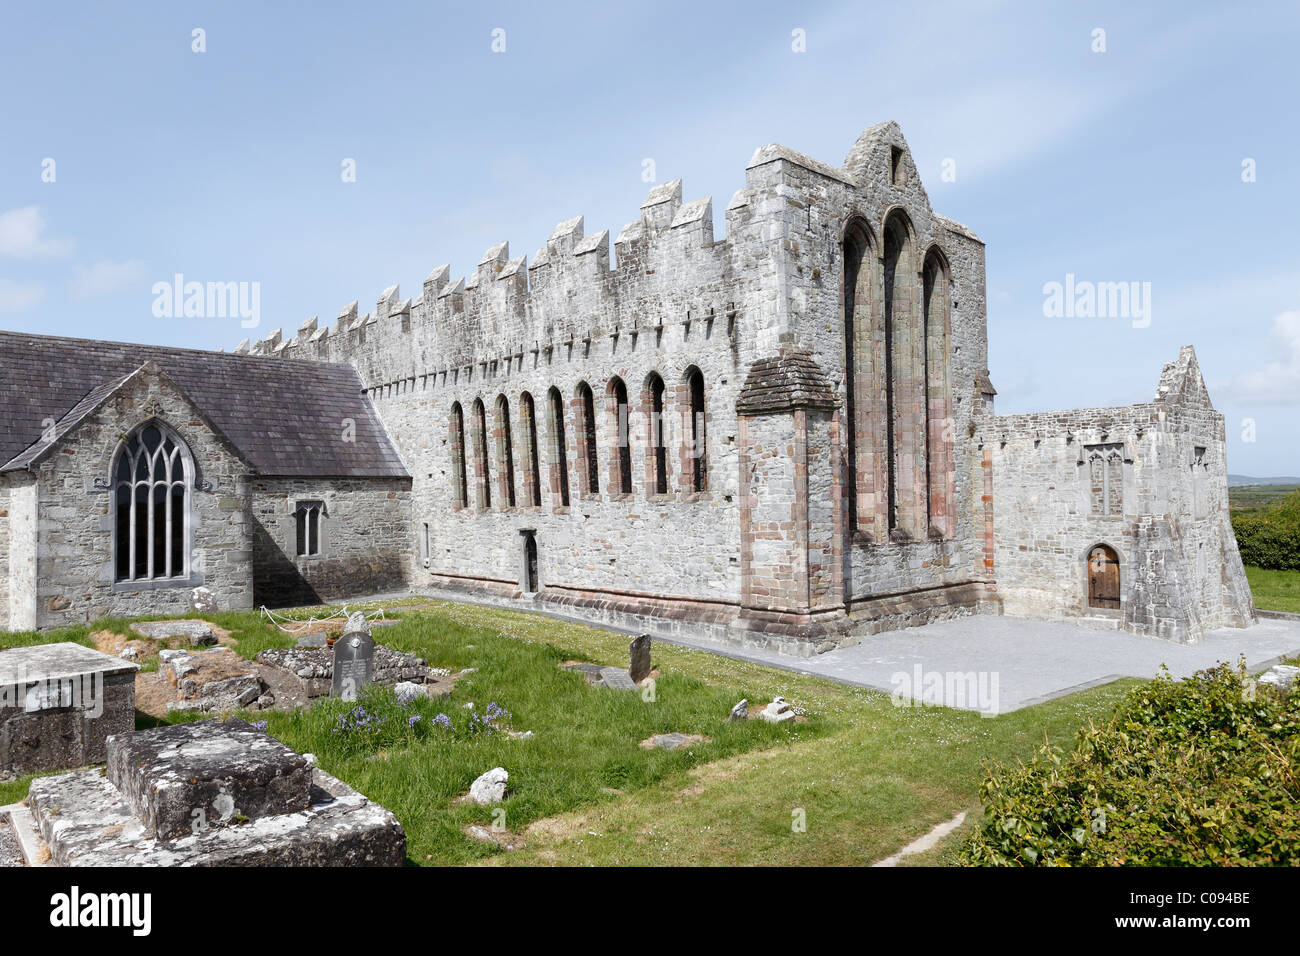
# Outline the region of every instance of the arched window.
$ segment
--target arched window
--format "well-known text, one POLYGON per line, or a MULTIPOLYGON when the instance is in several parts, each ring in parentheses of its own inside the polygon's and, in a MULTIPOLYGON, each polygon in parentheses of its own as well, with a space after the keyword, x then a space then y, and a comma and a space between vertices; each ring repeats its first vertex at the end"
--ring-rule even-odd
POLYGON ((845 391, 844 454, 849 528, 883 535, 888 527, 888 456, 878 447, 887 430, 883 361, 884 337, 883 316, 879 308, 877 248, 868 226, 859 218, 847 225, 844 238, 843 310, 845 341, 845 391))
POLYGON ((501 485, 501 499, 506 506, 513 508, 516 504, 515 481, 510 415, 508 401, 505 395, 501 394, 497 399, 495 429, 497 442, 498 472, 501 485))
POLYGON ((932 248, 926 257, 923 272, 923 307, 926 414, 926 471, 928 478, 928 502, 926 512, 930 533, 949 537, 953 531, 952 501, 955 493, 955 458, 950 377, 950 347, 949 272, 941 251, 932 248))
POLYGON ((607 408, 612 418, 615 440, 615 454, 610 456, 611 486, 623 495, 630 495, 632 491, 632 471, 630 445, 628 391, 622 379, 616 376, 611 378, 607 386, 607 408))
POLYGON ((464 419, 462 407, 459 402, 454 402, 451 411, 450 431, 451 459, 453 478, 454 505, 458 510, 468 506, 467 483, 467 473, 465 447, 464 419))
POLYGON ((916 307, 918 274, 911 228, 904 214, 895 210, 886 221, 884 232, 884 339, 886 403, 888 409, 887 448, 889 471, 887 515, 889 528, 911 538, 919 537, 923 525, 928 491, 925 456, 926 414, 924 391, 924 342, 916 307))
POLYGON ((567 469, 567 451, 562 397, 557 389, 553 387, 548 391, 549 435, 551 482, 552 493, 559 496, 561 507, 568 507, 570 503, 569 483, 567 469))
POLYGON ((532 507, 541 507, 541 491, 535 405, 531 394, 525 391, 521 395, 520 400, 522 433, 524 438, 524 474, 525 498, 532 507))
POLYGON ((661 377, 656 373, 651 373, 647 380, 643 399, 648 415, 650 453, 647 457, 649 490, 651 494, 668 494, 668 466, 667 461, 668 451, 665 433, 664 406, 665 385, 661 377))
POLYGON ((586 382, 580 382, 577 391, 577 402, 579 447, 580 459, 583 463, 584 494, 599 495, 598 457, 594 397, 592 390, 586 382))
POLYGON ((703 375, 698 368, 693 367, 687 371, 686 383, 689 399, 690 421, 688 427, 690 442, 687 450, 690 460, 690 467, 687 473, 690 477, 690 490, 697 493, 706 491, 708 468, 706 430, 706 413, 703 375))
POLYGON ((194 478, 194 466, 187 447, 171 429, 154 420, 136 429, 118 448, 113 465, 115 577, 119 581, 132 581, 166 579, 187 579, 189 574, 188 551, 191 494, 194 478))
POLYGON ((473 404, 473 443, 476 472, 476 484, 477 506, 479 510, 487 510, 491 508, 491 496, 490 475, 487 446, 487 427, 485 407, 481 399, 476 399, 473 404))

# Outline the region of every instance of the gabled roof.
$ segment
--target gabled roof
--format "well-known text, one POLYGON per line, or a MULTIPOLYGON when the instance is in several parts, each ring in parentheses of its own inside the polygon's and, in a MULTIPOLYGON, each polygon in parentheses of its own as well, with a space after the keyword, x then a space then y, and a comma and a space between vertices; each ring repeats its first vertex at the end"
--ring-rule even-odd
POLYGON ((56 440, 68 432, 147 362, 153 362, 182 389, 256 473, 271 476, 406 477, 408 473, 365 393, 356 370, 349 365, 5 332, 0 332, 0 461, 6 471, 32 464, 50 444, 41 441, 46 420, 54 420, 56 440), (354 422, 355 441, 343 440, 346 420, 354 422))

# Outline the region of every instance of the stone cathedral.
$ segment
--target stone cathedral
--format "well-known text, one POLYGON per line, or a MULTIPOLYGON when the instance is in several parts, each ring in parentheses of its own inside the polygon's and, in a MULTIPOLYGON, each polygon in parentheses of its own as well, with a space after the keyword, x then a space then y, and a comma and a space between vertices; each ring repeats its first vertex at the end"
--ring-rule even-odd
POLYGON ((988 369, 984 245, 972 230, 933 211, 899 126, 887 122, 864 131, 838 168, 774 144, 757 149, 725 211, 725 238, 716 240, 711 199, 684 202, 680 180, 657 185, 616 237, 586 230, 581 216, 563 221, 530 260, 496 244, 464 277, 435 267, 413 300, 388 287, 368 314, 351 302, 331 325, 313 319, 226 354, 0 332, 0 624, 23 630, 188 608, 199 586, 222 608, 276 607, 399 590, 525 607, 668 636, 682 632, 809 656, 878 632, 976 612, 1073 619, 1188 643, 1212 627, 1249 625, 1256 617, 1228 517, 1224 419, 1212 407, 1191 346, 1163 368, 1152 401, 1134 406, 998 416, 988 369))

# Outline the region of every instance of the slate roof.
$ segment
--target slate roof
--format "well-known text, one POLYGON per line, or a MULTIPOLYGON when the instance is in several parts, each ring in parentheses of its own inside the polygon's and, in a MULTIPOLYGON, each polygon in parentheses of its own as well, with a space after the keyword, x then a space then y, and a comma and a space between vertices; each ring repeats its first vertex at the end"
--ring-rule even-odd
POLYGON ((737 401, 737 411, 742 414, 760 414, 787 410, 797 407, 836 408, 839 404, 838 397, 820 367, 806 349, 796 346, 785 346, 780 349, 777 356, 758 361, 751 368, 737 401))
POLYGON ((46 446, 41 441, 43 420, 54 419, 56 435, 65 434, 146 362, 155 362, 183 391, 259 475, 293 477, 408 477, 408 473, 363 388, 360 377, 350 365, 38 335, 0 331, 0 459, 2 471, 27 466, 46 446), (342 441, 345 418, 355 422, 355 442, 342 441))

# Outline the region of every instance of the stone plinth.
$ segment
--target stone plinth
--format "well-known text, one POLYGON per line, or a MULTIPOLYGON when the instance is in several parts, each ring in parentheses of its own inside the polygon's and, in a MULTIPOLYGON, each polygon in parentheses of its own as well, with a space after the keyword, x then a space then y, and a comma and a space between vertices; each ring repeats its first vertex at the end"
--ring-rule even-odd
POLYGON ((396 817, 332 776, 308 765, 305 758, 241 721, 206 721, 134 733, 113 741, 109 775, 95 769, 38 778, 31 783, 28 802, 34 824, 49 849, 52 864, 63 866, 396 866, 405 863, 405 835, 396 817), (158 839, 159 831, 175 834, 171 839, 158 839))
POLYGON ((310 770, 306 759, 272 737, 239 720, 221 721, 212 720, 160 728, 149 732, 115 736, 108 741, 108 779, 143 825, 148 836, 168 840, 192 834, 196 826, 220 827, 234 823, 305 810, 310 804, 310 770))
POLYGON ((0 774, 21 774, 77 767, 103 762, 106 758, 106 739, 112 735, 134 730, 134 682, 137 665, 71 642, 0 650, 0 774))

